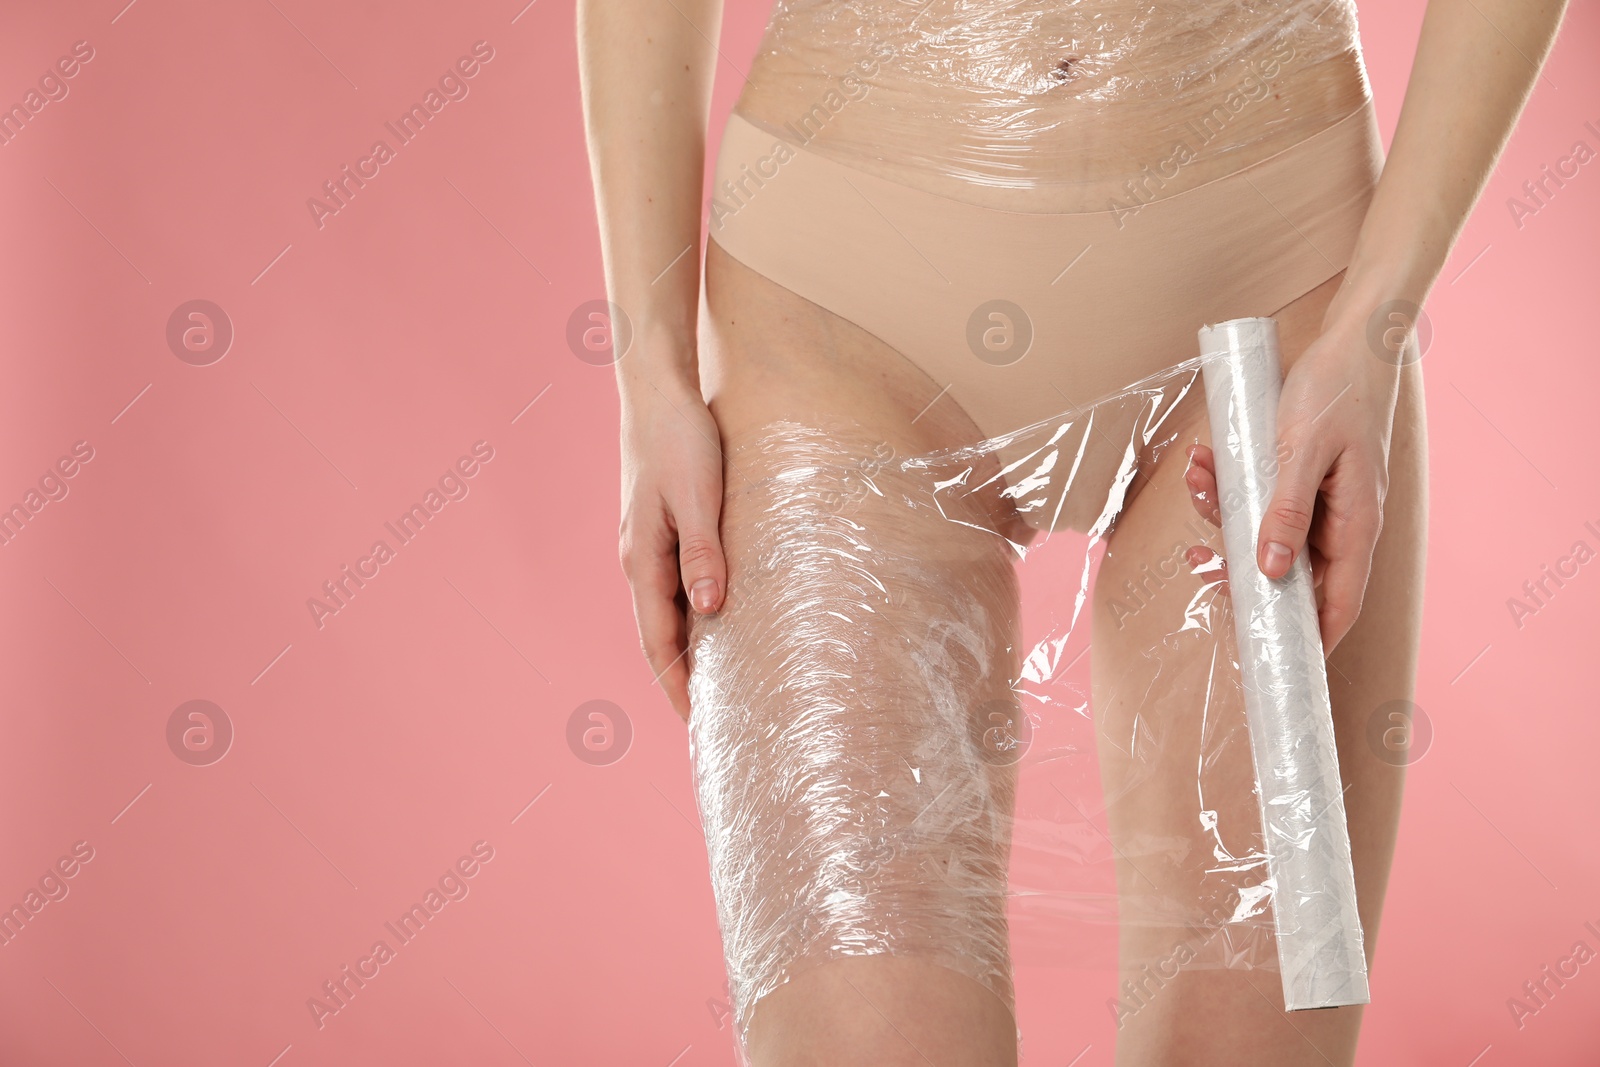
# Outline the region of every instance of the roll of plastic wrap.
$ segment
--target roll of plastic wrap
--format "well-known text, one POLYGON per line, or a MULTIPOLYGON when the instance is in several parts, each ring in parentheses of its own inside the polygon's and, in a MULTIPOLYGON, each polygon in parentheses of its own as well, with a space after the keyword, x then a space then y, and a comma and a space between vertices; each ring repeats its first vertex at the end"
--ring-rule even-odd
POLYGON ((1303 552, 1283 579, 1269 579, 1257 566, 1256 536, 1273 494, 1278 463, 1276 424, 1282 377, 1276 322, 1270 318, 1241 318, 1203 327, 1199 334, 1239 659, 1270 874, 1275 928, 1285 1007, 1294 1010, 1369 1003, 1370 997, 1328 687, 1312 578, 1303 552))

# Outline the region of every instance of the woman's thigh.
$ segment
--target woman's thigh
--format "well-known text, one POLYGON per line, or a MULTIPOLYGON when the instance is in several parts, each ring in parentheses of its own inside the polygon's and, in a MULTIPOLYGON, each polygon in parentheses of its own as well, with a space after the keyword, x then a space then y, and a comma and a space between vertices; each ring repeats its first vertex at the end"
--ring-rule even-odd
POLYGON ((1017 668, 1017 592, 1009 545, 976 500, 962 523, 930 505, 923 476, 900 470, 899 459, 976 439, 970 423, 919 370, 870 336, 741 266, 712 244, 708 253, 707 316, 702 323, 703 388, 723 436, 725 486, 721 534, 730 572, 727 605, 715 618, 695 620, 691 635, 691 748, 733 994, 756 1067, 817 1062, 1013 1064, 1016 1055, 1004 910, 1014 769, 986 748, 985 730, 1015 710, 1010 687, 1017 668))
POLYGON ((981 435, 977 427, 933 379, 910 360, 869 333, 748 268, 713 241, 707 247, 705 311, 701 323, 701 388, 726 440, 743 441, 775 419, 853 420, 871 426, 905 455, 975 442, 981 435))
MULTIPOLYGON (((1220 554, 1220 535, 1199 525, 1184 482, 1187 442, 1210 443, 1203 406, 1194 406, 1178 439, 1156 462, 1145 485, 1118 520, 1096 582, 1092 669, 1108 819, 1118 850, 1118 887, 1124 898, 1122 986, 1118 1005, 1119 1063, 1166 1063, 1180 1048, 1186 1064, 1351 1062, 1361 1016, 1360 1006, 1285 1015, 1277 972, 1230 969, 1180 969, 1169 979, 1181 945, 1198 953, 1209 940, 1232 935, 1182 924, 1229 913, 1240 877, 1225 874, 1232 859, 1259 850, 1253 772, 1237 685, 1215 685, 1218 644, 1195 631, 1175 636, 1210 576, 1191 574, 1182 557, 1184 547, 1206 541, 1220 554)), ((1404 769, 1369 747, 1369 723, 1413 694, 1420 621, 1426 517, 1426 449, 1420 370, 1413 364, 1404 370, 1392 446, 1385 519, 1361 616, 1330 658, 1328 674, 1359 906, 1370 964, 1397 832, 1404 769)), ((1286 367, 1315 339, 1338 277, 1276 314, 1286 367)))

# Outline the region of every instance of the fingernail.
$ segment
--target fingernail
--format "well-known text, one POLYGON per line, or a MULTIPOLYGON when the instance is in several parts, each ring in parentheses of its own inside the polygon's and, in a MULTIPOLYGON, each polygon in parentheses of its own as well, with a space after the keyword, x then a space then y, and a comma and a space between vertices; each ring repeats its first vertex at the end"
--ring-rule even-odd
POLYGON ((690 600, 694 607, 702 613, 709 613, 714 605, 717 591, 717 582, 713 579, 708 577, 701 579, 694 584, 690 591, 690 600))
POLYGON ((1269 542, 1266 548, 1263 570, 1270 572, 1286 571, 1291 563, 1292 555, 1288 547, 1278 542, 1269 542))

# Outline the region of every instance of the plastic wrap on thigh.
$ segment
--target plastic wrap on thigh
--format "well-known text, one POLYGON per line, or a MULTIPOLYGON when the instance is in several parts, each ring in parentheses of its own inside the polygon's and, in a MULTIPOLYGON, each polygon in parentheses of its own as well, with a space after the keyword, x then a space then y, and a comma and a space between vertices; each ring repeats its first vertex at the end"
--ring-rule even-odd
POLYGON ((1016 587, 1010 545, 980 526, 951 523, 929 503, 926 472, 903 468, 894 447, 858 427, 779 423, 729 454, 722 531, 730 571, 727 604, 716 617, 696 619, 691 636, 691 754, 737 1025, 742 1034, 759 999, 804 969, 841 957, 888 953, 926 958, 971 977, 1011 1007, 1012 991, 1006 920, 1006 868, 1014 778, 1011 722, 1018 710, 1009 685, 1016 674, 1016 587))
POLYGON ((722 613, 693 621, 690 732, 694 771, 740 1033, 759 999, 802 970, 845 955, 921 955, 970 976, 1012 1006, 1012 964, 1121 970, 1119 994, 1109 1005, 1120 1026, 1183 971, 1231 967, 1280 971, 1289 1007, 1358 1002, 1367 994, 1343 813, 1308 575, 1241 593, 1241 618, 1219 567, 1223 535, 1192 508, 1174 449, 1205 434, 1208 410, 1219 427, 1219 474, 1249 465, 1247 494, 1222 489, 1221 515, 1249 527, 1275 472, 1272 435, 1251 424, 1249 442, 1228 419, 1272 412, 1262 395, 1231 401, 1215 355, 1178 363, 1101 401, 978 444, 907 456, 858 426, 821 428, 781 422, 728 455, 723 534, 731 588, 722 613), (1070 527, 1019 521, 1031 513, 1081 515, 1070 527), (1087 449, 1108 449, 1115 474, 1084 458, 1087 449), (1083 616, 1093 597, 1094 648, 1083 616))
POLYGON ((1014 729, 1018 787, 1008 888, 1013 959, 1033 966, 1117 968, 1120 927, 1123 965, 1141 953, 1164 968, 1273 967, 1269 878, 1256 802, 1230 606, 1214 565, 1195 567, 1186 556, 1192 546, 1221 547, 1218 534, 1180 495, 1173 523, 1153 544, 1136 548, 1113 535, 1138 494, 1171 491, 1145 487, 1154 467, 1204 422, 1200 360, 1187 360, 1095 402, 975 444, 904 458, 901 466, 924 475, 916 490, 949 522, 1005 543, 1014 557, 1024 611, 1018 669, 1011 686, 1020 706, 1014 729), (993 514, 992 495, 1027 524, 970 521, 970 513, 993 514), (1094 643, 1124 650, 1090 681, 1094 643), (1084 617, 1094 594, 1095 634, 1084 617), (1112 567, 1107 568, 1109 542, 1118 544, 1112 567), (993 460, 1001 453, 1017 457, 1000 467, 993 460))
POLYGON ((1282 457, 1273 430, 1281 370, 1273 319, 1239 319, 1201 330, 1206 352, 1088 406, 978 444, 906 459, 905 464, 929 475, 934 505, 955 522, 974 496, 994 484, 1019 513, 1094 515, 1093 521, 1034 540, 1013 540, 1024 604, 1022 668, 1013 687, 1024 707, 1019 725, 1028 747, 1020 763, 1010 883, 1014 957, 1028 963, 1093 962, 1087 925, 1119 923, 1122 971, 1140 976, 1113 1010, 1120 1022, 1183 969, 1222 967, 1278 970, 1289 1009, 1366 1003, 1367 978, 1314 594, 1303 560, 1284 580, 1268 580, 1253 563, 1254 540, 1282 457), (1209 423, 1215 446, 1222 530, 1198 517, 1170 448, 1199 437, 1209 423), (1085 448, 1105 448, 1123 458, 1111 485, 1079 477, 1085 448), (1078 622, 1094 582, 1094 655, 1078 622), (1245 563, 1231 582, 1220 569, 1223 541, 1245 563), (997 471, 984 464, 1002 444, 1019 457, 997 471), (1094 663, 1093 697, 1078 664, 1094 663))

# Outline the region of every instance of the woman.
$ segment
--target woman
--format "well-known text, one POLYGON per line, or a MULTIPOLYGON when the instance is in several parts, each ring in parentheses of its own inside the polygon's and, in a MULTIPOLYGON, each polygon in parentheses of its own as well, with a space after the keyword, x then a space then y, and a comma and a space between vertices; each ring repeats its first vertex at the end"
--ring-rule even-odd
MULTIPOLYGON (((703 295, 698 270, 707 109, 721 12, 718 0, 579 0, 579 31, 585 107, 609 295, 631 317, 635 339, 617 368, 623 415, 623 558, 646 657, 690 730, 737 1017, 751 1063, 1015 1063, 1017 1048, 1003 926, 1004 832, 1011 782, 1003 770, 948 767, 939 855, 961 857, 962 878, 931 877, 902 832, 924 814, 870 789, 957 724, 927 709, 1003 705, 1016 672, 1016 586, 1000 543, 1026 544, 1036 529, 1113 529, 1095 588, 1095 716, 1108 735, 1143 713, 1156 688, 1181 717, 1182 695, 1143 652, 1163 633, 1158 611, 1122 619, 1110 597, 1182 533, 1190 506, 1214 517, 1214 478, 1201 406, 1181 404, 1162 432, 1190 449, 1140 447, 1133 415, 1083 434, 1074 488, 1048 516, 1018 512, 1005 484, 1012 457, 999 448, 964 517, 893 506, 917 491, 888 457, 947 452, 1071 410, 1191 357, 1199 325, 1254 314, 1278 319, 1286 376, 1279 416, 1281 468, 1254 564, 1278 578, 1304 553, 1316 572, 1362 923, 1370 965, 1397 828, 1402 771, 1360 755, 1368 716, 1414 689, 1425 537, 1426 463, 1420 368, 1407 335, 1516 119, 1561 21, 1562 0, 1437 0, 1429 5, 1401 119, 1386 164, 1377 137, 1351 0, 1116 0, 1090 7, 1075 0, 780 0, 724 134, 708 212, 703 295), (1125 454, 1137 477, 1122 492, 1125 454)), ((1351 1063, 1361 1007, 1285 1015, 1275 986, 1220 968, 1185 972, 1119 1027, 1119 1063, 1351 1063)), ((1118 789, 1134 769, 1101 749, 1113 838, 1184 832, 1194 813, 1174 791, 1118 789)), ((1123 932, 1124 965, 1162 951, 1139 926, 1123 932)))

